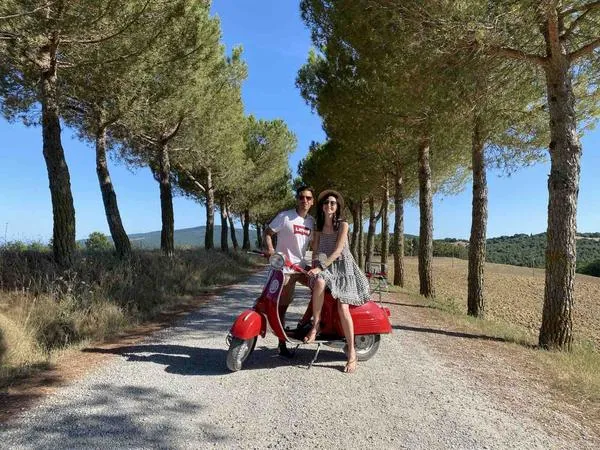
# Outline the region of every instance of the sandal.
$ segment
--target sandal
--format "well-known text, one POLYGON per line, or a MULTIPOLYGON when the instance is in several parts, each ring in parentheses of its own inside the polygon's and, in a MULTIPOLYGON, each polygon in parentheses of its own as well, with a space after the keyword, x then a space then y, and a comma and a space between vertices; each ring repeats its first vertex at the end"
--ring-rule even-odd
POLYGON ((347 362, 343 371, 344 373, 348 373, 350 374, 355 372, 357 368, 357 358, 356 356, 352 359, 347 361, 347 362))
POLYGON ((303 342, 306 344, 310 344, 315 342, 317 336, 321 328, 317 325, 311 328, 309 332, 304 338, 303 342))

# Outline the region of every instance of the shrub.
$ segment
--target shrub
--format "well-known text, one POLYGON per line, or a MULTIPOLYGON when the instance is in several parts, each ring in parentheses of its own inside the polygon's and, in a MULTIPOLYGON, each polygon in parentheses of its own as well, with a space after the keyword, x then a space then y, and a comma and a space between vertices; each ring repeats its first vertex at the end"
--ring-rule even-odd
POLYGON ((109 240, 107 236, 100 232, 91 232, 88 238, 85 242, 86 249, 90 251, 95 252, 109 251, 113 249, 113 244, 109 240))
POLYGON ((127 324, 127 320, 123 311, 119 306, 106 301, 97 301, 87 311, 78 311, 74 316, 75 329, 79 338, 91 338, 99 340, 113 335, 121 329, 127 324))
POLYGON ((4 243, 1 247, 3 251, 8 252, 22 252, 27 250, 27 244, 21 241, 16 240, 18 241, 8 241, 4 243))
POLYGON ((3 330, 0 327, 0 365, 2 365, 7 348, 5 343, 3 330))
POLYGON ((181 296, 197 295, 205 291, 206 286, 231 283, 247 272, 255 264, 247 254, 197 250, 178 251, 173 258, 164 257, 159 251, 136 251, 129 260, 120 260, 110 252, 85 253, 79 254, 72 269, 62 272, 55 266, 51 254, 42 252, 3 252, 0 256, 0 285, 8 299, 6 312, 19 328, 34 338, 40 348, 46 351, 87 338, 100 339, 113 334, 127 324, 128 320, 144 320, 150 318, 181 296))
POLYGON ((73 318, 73 305, 67 300, 54 301, 52 298, 45 297, 39 299, 29 313, 29 321, 26 325, 31 328, 38 344, 46 351, 62 347, 78 339, 78 335, 73 318))

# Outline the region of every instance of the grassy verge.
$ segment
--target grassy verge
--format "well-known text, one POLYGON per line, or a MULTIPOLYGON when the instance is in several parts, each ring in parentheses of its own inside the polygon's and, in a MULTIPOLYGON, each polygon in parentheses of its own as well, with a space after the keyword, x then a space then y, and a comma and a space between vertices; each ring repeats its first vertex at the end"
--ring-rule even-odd
POLYGON ((576 342, 571 352, 560 352, 538 351, 536 356, 546 367, 551 374, 551 379, 553 386, 563 392, 567 393, 578 402, 595 405, 596 415, 600 415, 600 354, 593 344, 588 342, 576 342))
POLYGON ((438 317, 446 323, 462 330, 485 335, 491 337, 504 341, 530 347, 535 346, 534 337, 525 329, 517 325, 507 323, 503 321, 490 319, 481 320, 465 315, 463 307, 458 300, 452 297, 448 298, 437 297, 433 299, 427 299, 412 291, 394 286, 389 287, 390 292, 402 293, 414 303, 430 308, 436 312, 438 317))
POLYGON ((51 366, 60 350, 87 340, 101 341, 128 327, 153 319, 162 312, 219 286, 232 283, 245 277, 256 268, 256 261, 245 254, 235 253, 228 254, 218 251, 186 250, 178 252, 173 258, 166 258, 159 252, 150 251, 136 252, 130 260, 122 262, 109 253, 81 254, 72 270, 60 271, 54 266, 50 254, 42 252, 2 252, 0 260, 0 389, 18 380, 51 366))

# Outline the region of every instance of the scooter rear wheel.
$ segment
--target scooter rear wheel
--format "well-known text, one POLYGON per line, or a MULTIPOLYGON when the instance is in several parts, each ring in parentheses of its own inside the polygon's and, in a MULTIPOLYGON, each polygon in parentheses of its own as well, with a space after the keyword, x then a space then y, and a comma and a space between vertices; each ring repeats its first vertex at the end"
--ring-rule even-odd
MULTIPOLYGON (((355 348, 358 360, 359 361, 365 361, 369 359, 375 355, 379 349, 381 336, 378 334, 373 334, 369 335, 361 335, 355 336, 355 348)), ((344 345, 343 351, 347 356, 347 345, 344 345)))
POLYGON ((244 362, 253 351, 258 337, 256 337, 245 340, 233 337, 231 341, 227 355, 226 363, 229 370, 232 371, 238 371, 241 369, 244 362))

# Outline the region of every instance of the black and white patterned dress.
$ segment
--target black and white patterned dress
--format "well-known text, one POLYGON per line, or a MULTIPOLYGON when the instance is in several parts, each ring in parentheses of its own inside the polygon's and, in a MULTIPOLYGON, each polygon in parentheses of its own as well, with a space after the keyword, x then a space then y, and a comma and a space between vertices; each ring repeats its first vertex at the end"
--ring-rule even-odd
MULTIPOLYGON (((370 299, 370 290, 368 281, 365 275, 355 261, 350 251, 346 240, 342 253, 333 263, 317 275, 325 280, 327 288, 329 288, 333 297, 337 299, 342 303, 353 305, 361 305, 370 299)), ((335 250, 337 241, 338 233, 321 233, 320 234, 318 254, 326 254, 328 258, 335 250)))

